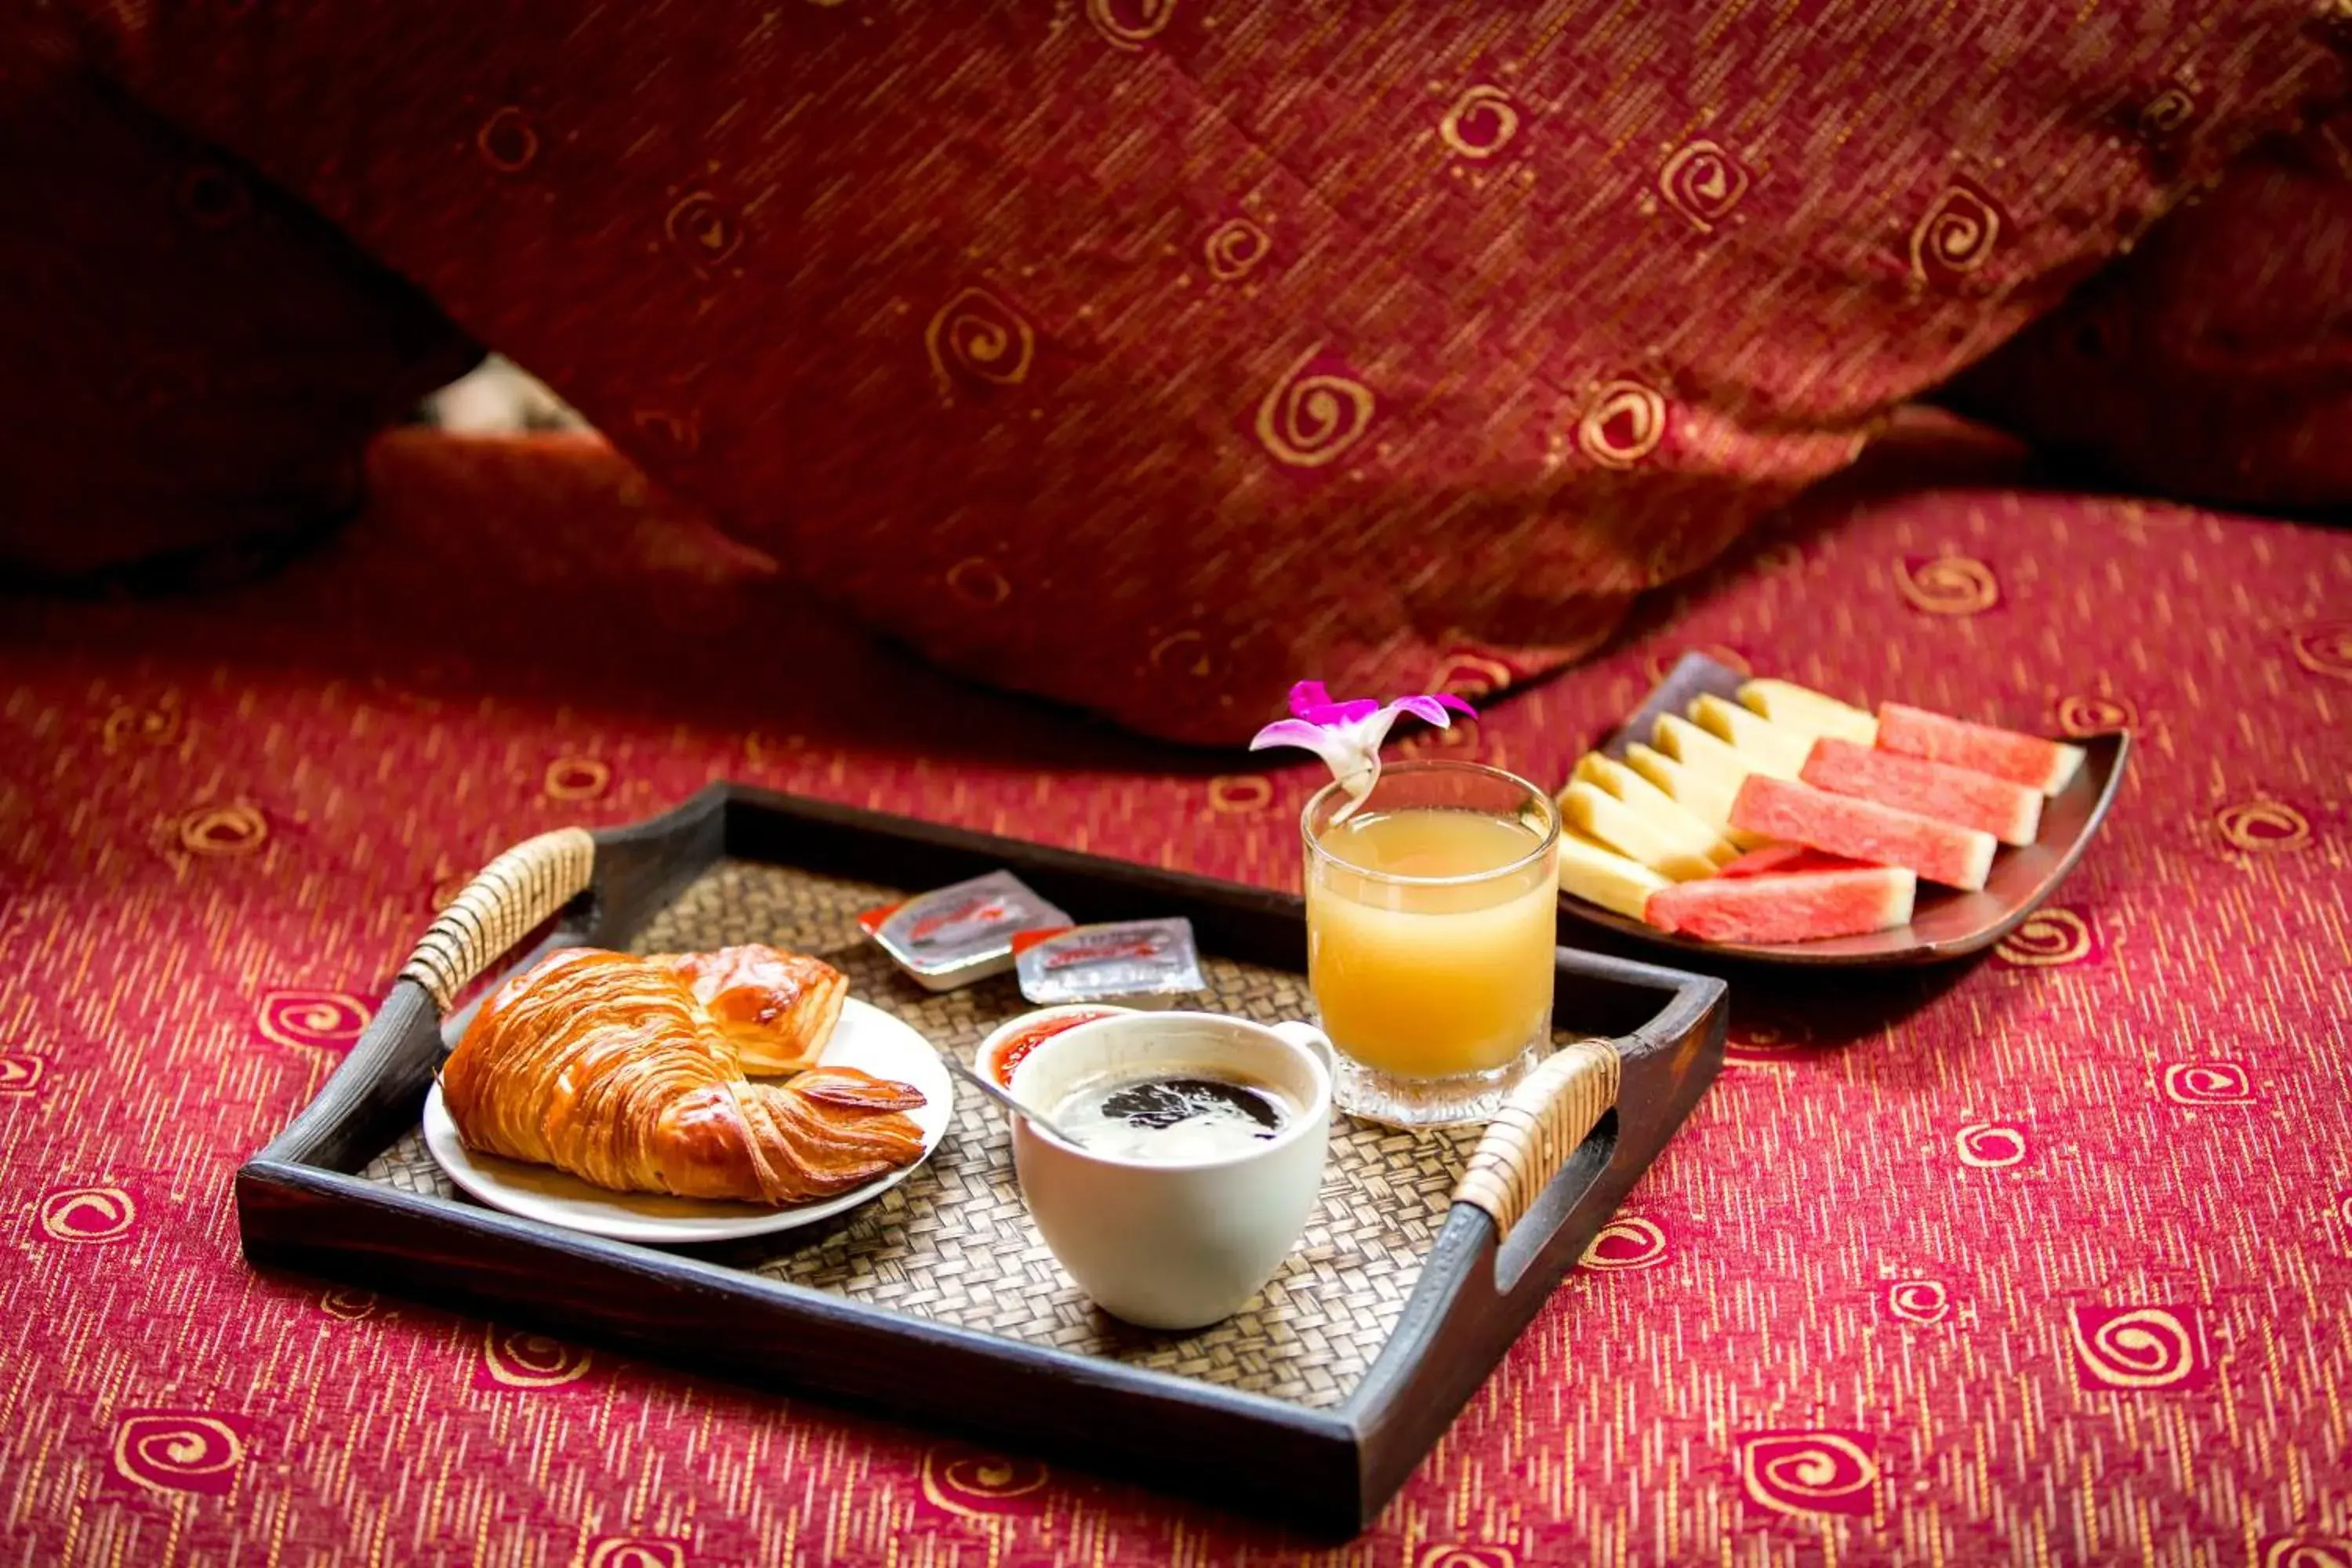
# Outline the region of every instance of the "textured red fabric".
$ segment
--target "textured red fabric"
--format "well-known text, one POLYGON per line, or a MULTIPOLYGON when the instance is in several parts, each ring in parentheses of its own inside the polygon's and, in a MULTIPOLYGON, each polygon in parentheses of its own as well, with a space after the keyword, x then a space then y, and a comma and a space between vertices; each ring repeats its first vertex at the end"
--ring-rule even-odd
POLYGON ((248 4, 87 5, 101 63, 147 103, 253 161, 572 400, 649 470, 836 602, 950 666, 1190 741, 1235 740, 1304 672, 1361 689, 1496 689, 1591 648, 1642 587, 1687 574, 1793 489, 1846 463, 1890 406, 1991 349, 2259 133, 2341 87, 2340 64, 2305 0, 2139 0, 2073 11, 1906 0, 1801 5, 1291 4, 1291 0, 1075 0, 1057 5, 907 1, 580 9, 425 0, 377 13, 248 4))
POLYGON ((479 353, 430 303, 362 256, 316 216, 257 178, 235 158, 191 141, 92 72, 47 12, 0 5, 0 358, 9 382, 0 403, 0 464, 10 488, 0 515, 0 574, 21 579, 84 579, 101 567, 131 566, 127 581, 147 583, 237 575, 355 509, 365 440, 425 393, 463 371, 479 353))
POLYGON ((2067 303, 1964 379, 1951 395, 1956 405, 2021 432, 2056 454, 2091 464, 2106 478, 2166 494, 2296 510, 2352 508, 2352 119, 2338 117, 2267 143, 2227 173, 2214 191, 2165 220, 2134 254, 2084 285, 2067 303))
POLYGON ((720 775, 1278 886, 1297 886, 1295 819, 1316 768, 1234 773, 961 685, 843 628, 593 445, 457 443, 408 435, 375 454, 371 516, 270 584, 163 605, 9 605, 0 635, 0 1559, 45 1563, 894 1564, 950 1568, 1321 1563, 1350 1568, 1559 1568, 1568 1564, 2329 1564, 2352 1549, 2352 534, 2163 506, 2014 491, 1966 467, 1812 497, 1582 668, 1424 741, 1555 781, 1686 646, 1862 699, 1895 696, 2024 729, 2133 728, 2137 757, 2113 818, 2051 909, 1980 964, 1867 984, 1738 983, 1730 1066, 1663 1160, 1371 1532, 1338 1552, 1133 1489, 863 1419, 238 1262, 228 1175, 314 1094, 451 883, 500 847, 557 824, 636 819, 720 775))

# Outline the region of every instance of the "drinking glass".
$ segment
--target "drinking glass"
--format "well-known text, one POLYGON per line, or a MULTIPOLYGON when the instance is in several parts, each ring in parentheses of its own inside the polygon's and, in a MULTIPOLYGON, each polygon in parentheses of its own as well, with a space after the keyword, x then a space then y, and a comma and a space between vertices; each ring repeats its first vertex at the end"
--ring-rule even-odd
POLYGON ((1310 984, 1324 1030, 1335 1047, 1334 1101, 1353 1115, 1403 1127, 1443 1125, 1489 1119, 1550 1039, 1556 944, 1558 813, 1549 795, 1521 777, 1483 764, 1440 760, 1387 765, 1365 802, 1339 821, 1347 797, 1336 783, 1317 793, 1303 812, 1310 984))

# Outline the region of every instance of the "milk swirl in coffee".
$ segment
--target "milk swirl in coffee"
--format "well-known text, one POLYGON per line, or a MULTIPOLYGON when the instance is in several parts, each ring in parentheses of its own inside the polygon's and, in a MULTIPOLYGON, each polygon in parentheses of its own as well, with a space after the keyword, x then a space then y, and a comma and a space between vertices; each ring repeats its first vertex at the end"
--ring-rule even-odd
POLYGON ((1202 1073, 1155 1073, 1099 1079, 1078 1088, 1052 1110, 1053 1121, 1088 1152, 1125 1159, 1176 1163, 1214 1160, 1244 1152, 1275 1138, 1292 1117, 1292 1109, 1276 1090, 1232 1079, 1202 1073))

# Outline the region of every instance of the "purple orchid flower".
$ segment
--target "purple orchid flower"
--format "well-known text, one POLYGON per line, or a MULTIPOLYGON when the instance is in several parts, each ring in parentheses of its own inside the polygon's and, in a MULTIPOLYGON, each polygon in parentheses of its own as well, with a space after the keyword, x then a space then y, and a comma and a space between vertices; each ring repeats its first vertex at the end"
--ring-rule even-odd
POLYGON ((1292 718, 1268 724, 1252 739, 1252 752, 1276 746, 1297 746, 1321 756, 1349 798, 1331 819, 1335 825, 1353 814, 1376 784, 1381 768, 1380 749, 1399 715, 1410 715, 1440 729, 1450 728, 1450 711, 1475 717, 1475 710, 1461 698, 1444 693, 1407 696, 1383 705, 1369 698, 1334 702, 1322 681, 1302 680, 1292 687, 1288 698, 1292 718))

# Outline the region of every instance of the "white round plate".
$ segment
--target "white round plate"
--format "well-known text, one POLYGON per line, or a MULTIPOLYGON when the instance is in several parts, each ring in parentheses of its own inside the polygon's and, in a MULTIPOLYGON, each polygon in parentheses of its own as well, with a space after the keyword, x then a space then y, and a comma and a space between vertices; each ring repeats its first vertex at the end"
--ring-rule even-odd
POLYGON ((476 1152, 466 1148, 447 1111, 438 1080, 431 1086, 424 1108, 421 1130, 429 1151, 457 1185, 488 1205, 521 1216, 619 1240, 660 1245, 695 1244, 750 1237, 814 1224, 863 1204, 903 1180, 938 1147, 953 1118, 955 1083, 929 1042, 910 1026, 870 1005, 850 998, 819 1060, 824 1065, 845 1066, 910 1084, 924 1095, 926 1104, 908 1113, 923 1133, 922 1154, 909 1165, 832 1199, 786 1207, 608 1191, 549 1167, 476 1152))

